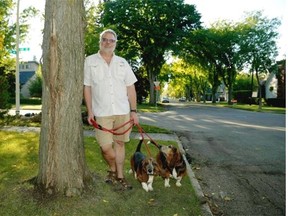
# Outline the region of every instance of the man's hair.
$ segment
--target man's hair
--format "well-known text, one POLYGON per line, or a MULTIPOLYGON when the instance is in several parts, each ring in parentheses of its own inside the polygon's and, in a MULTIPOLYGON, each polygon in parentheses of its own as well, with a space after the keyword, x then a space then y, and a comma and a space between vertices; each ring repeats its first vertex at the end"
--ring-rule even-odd
POLYGON ((113 34, 117 42, 117 35, 115 31, 111 29, 108 29, 104 30, 104 31, 100 33, 100 43, 103 36, 105 33, 109 33, 113 34))

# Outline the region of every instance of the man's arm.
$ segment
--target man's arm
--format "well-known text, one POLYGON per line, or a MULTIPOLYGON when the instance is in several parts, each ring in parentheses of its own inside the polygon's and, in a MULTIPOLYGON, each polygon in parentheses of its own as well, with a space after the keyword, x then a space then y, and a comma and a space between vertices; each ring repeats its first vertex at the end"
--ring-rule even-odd
POLYGON ((136 112, 137 108, 137 97, 135 88, 134 83, 133 85, 127 86, 127 90, 128 98, 130 105, 130 110, 136 110, 132 112, 131 113, 130 111, 131 115, 132 120, 133 118, 134 124, 139 124, 139 122, 138 117, 136 112))
POLYGON ((84 98, 88 114, 88 121, 91 126, 92 124, 91 119, 94 120, 94 115, 92 109, 92 98, 91 87, 89 86, 85 86, 84 84, 84 98))

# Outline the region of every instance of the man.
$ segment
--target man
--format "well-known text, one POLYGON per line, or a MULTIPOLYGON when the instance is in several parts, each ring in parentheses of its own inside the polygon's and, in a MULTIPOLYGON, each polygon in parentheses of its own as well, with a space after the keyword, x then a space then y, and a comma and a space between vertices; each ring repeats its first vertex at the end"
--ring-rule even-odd
MULTIPOLYGON (((113 30, 107 29, 100 34, 100 49, 97 54, 93 54, 85 59, 84 72, 84 97, 86 104, 88 115, 88 120, 89 124, 92 124, 91 120, 95 117, 98 124, 107 129, 112 129, 120 126, 131 119, 133 120, 134 124, 138 124, 139 122, 136 109, 137 107, 136 92, 134 84, 137 80, 129 64, 125 59, 114 54, 117 41, 117 35, 113 30)), ((110 183, 120 182, 124 189, 130 189, 133 187, 128 184, 124 176, 125 142, 129 142, 129 136, 131 131, 122 135, 117 136, 101 130, 96 129, 96 138, 100 146, 102 154, 110 169, 105 182, 110 183)), ((129 125, 127 125, 116 132, 120 133, 125 130, 129 125)))

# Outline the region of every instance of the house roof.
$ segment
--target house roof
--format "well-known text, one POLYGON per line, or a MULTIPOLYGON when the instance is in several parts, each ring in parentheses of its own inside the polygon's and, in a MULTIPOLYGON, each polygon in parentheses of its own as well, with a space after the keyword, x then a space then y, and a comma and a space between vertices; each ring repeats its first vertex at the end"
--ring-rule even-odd
POLYGON ((35 73, 35 71, 27 71, 23 72, 19 72, 19 76, 20 75, 19 77, 21 86, 22 85, 25 84, 35 73))

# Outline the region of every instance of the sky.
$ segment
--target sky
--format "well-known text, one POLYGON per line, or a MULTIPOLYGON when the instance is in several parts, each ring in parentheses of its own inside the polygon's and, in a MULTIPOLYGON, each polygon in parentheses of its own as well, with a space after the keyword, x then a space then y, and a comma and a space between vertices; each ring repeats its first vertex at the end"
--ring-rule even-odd
MULTIPOLYGON (((288 12, 288 5, 285 0, 185 0, 185 3, 190 4, 196 4, 196 9, 202 16, 201 20, 206 27, 218 20, 238 21, 242 20, 246 12, 257 11, 261 10, 266 17, 270 18, 278 18, 283 22, 279 29, 280 37, 278 41, 279 53, 279 59, 283 59, 285 53, 287 56, 288 44, 288 12)), ((42 54, 41 43, 42 45, 42 32, 44 25, 43 17, 39 15, 38 17, 34 18, 30 21, 30 33, 25 43, 21 43, 19 47, 26 48, 30 48, 30 51, 24 51, 20 53, 20 61, 29 61, 33 60, 35 55, 38 62, 42 54)), ((20 0, 20 13, 26 8, 30 6, 34 6, 42 12, 44 11, 45 4, 45 0, 20 0)), ((16 11, 15 13, 15 20, 16 18, 16 11)), ((65 0, 58 0, 63 1, 65 0)))
POLYGON ((208 26, 218 20, 239 21, 243 20, 246 12, 258 11, 262 11, 263 15, 271 19, 276 17, 280 19, 282 23, 279 29, 279 38, 278 42, 279 52, 278 60, 283 60, 285 53, 287 56, 288 44, 288 1, 286 0, 185 0, 185 3, 190 4, 196 5, 196 10, 200 13, 202 18, 201 20, 207 28, 208 26))

